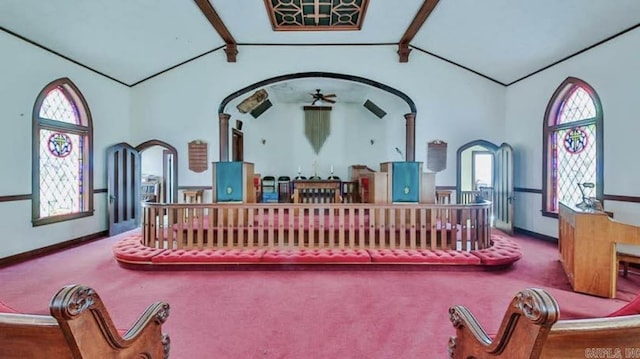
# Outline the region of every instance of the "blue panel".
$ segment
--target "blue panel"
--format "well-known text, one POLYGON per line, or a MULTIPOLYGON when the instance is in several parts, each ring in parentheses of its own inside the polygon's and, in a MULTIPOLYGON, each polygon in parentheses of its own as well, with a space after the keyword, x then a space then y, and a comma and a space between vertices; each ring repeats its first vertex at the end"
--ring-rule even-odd
POLYGON ((278 203, 279 192, 266 192, 262 194, 262 202, 265 203, 278 203))
POLYGON ((218 202, 241 202, 243 199, 243 162, 216 162, 216 194, 218 202))
POLYGON ((392 202, 419 202, 420 186, 420 162, 392 162, 392 202))

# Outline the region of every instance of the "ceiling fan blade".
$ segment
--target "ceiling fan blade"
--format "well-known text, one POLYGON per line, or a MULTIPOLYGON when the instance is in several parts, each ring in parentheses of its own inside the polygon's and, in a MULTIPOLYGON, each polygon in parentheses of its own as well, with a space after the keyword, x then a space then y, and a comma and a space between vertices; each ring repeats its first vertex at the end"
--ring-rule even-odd
POLYGON ((311 104, 312 106, 316 104, 315 103, 320 99, 318 99, 317 98, 313 100, 311 104))
POLYGON ((330 97, 336 97, 336 94, 327 94, 329 95, 324 95, 325 98, 330 97))
POLYGON ((324 101, 330 103, 336 103, 336 100, 328 99, 325 98, 324 101))

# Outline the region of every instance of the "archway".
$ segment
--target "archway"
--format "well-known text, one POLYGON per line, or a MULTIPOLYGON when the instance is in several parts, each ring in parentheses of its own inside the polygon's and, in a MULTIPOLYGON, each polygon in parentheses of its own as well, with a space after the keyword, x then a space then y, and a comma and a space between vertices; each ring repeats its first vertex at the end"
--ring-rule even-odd
POLYGON ((225 97, 219 106, 218 111, 220 122, 220 161, 227 161, 229 152, 228 134, 229 130, 229 115, 226 111, 227 105, 232 101, 237 98, 260 88, 277 83, 282 82, 299 79, 312 78, 319 78, 332 79, 355 82, 373 87, 386 92, 401 99, 407 105, 409 112, 404 115, 406 121, 405 144, 405 149, 404 156, 407 161, 411 161, 415 160, 415 120, 417 112, 415 104, 411 98, 403 92, 385 84, 366 78, 350 75, 326 72, 303 72, 277 76, 260 81, 245 87, 225 97))
POLYGON ((134 148, 142 154, 146 150, 150 149, 156 146, 162 148, 161 161, 162 174, 161 185, 161 190, 162 192, 160 198, 166 203, 173 203, 177 202, 178 197, 178 154, 175 147, 161 140, 154 139, 143 142, 134 148))
POLYGON ((493 161, 495 152, 499 149, 499 146, 489 141, 479 139, 467 143, 458 148, 457 152, 456 197, 458 203, 464 203, 463 194, 467 192, 477 190, 477 173, 482 171, 476 166, 481 165, 486 165, 486 162, 490 162, 490 168, 484 170, 491 174, 491 179, 485 184, 492 188, 494 184, 493 174, 494 170, 494 165, 493 161), (485 154, 490 158, 490 161, 481 161, 485 154))

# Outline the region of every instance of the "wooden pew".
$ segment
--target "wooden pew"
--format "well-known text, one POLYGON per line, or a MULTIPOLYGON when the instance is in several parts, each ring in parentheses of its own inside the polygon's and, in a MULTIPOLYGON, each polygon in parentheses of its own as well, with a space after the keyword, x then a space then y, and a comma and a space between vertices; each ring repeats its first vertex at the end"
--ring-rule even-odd
POLYGON ((152 359, 169 358, 169 337, 160 330, 169 313, 169 304, 157 302, 149 306, 129 329, 123 333, 115 327, 103 303, 97 293, 89 287, 77 285, 63 287, 50 301, 50 316, 13 313, 0 313, 0 359, 16 359, 45 358, 49 359, 66 358, 80 359, 91 358, 148 358, 152 359))
POLYGON ((525 289, 516 295, 508 308, 496 336, 489 336, 468 309, 463 306, 452 306, 449 311, 451 320, 456 330, 456 335, 449 340, 449 348, 450 358, 527 358, 531 359, 542 358, 560 358, 564 359, 594 357, 637 357, 640 344, 640 315, 633 315, 587 319, 559 320, 559 309, 557 303, 546 291, 539 289, 525 289))

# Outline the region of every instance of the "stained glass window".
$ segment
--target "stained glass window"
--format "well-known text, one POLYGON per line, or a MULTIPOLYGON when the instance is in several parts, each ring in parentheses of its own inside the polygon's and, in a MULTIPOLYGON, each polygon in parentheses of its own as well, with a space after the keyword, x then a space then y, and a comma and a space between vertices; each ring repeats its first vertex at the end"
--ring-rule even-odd
POLYGON ((93 211, 91 157, 90 145, 92 130, 90 115, 78 89, 67 79, 60 79, 46 86, 37 99, 34 120, 34 164, 33 171, 36 178, 33 182, 33 224, 38 225, 91 215, 93 211))
POLYGON ((601 107, 597 94, 589 85, 578 79, 568 78, 556 91, 547 109, 545 132, 545 170, 543 204, 544 212, 557 213, 559 201, 572 205, 582 202, 584 196, 602 199, 602 176, 601 169, 602 127, 602 114, 601 107), (594 188, 585 188, 584 183, 594 183, 594 188))

